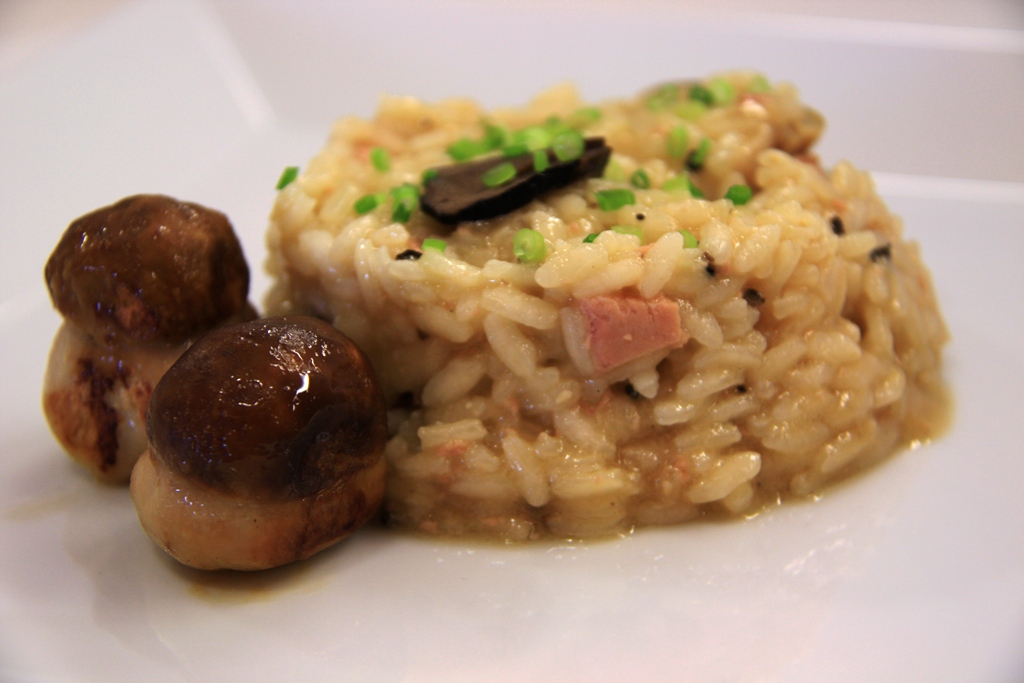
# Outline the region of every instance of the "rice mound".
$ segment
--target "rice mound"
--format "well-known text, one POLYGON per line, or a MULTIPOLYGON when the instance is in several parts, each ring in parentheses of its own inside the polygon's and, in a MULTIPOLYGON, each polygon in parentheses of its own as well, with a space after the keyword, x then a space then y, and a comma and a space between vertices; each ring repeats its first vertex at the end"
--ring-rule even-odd
POLYGON ((385 98, 373 120, 346 118, 336 123, 325 148, 277 198, 268 231, 269 269, 276 281, 266 301, 269 314, 306 312, 330 321, 369 354, 390 405, 386 517, 395 524, 432 533, 482 535, 507 540, 598 536, 706 517, 750 514, 785 497, 807 496, 905 447, 934 436, 945 422, 949 402, 941 374, 941 350, 948 335, 916 243, 903 240, 901 222, 886 209, 867 174, 844 162, 826 172, 810 150, 824 126, 821 116, 800 102, 794 88, 753 73, 729 73, 698 83, 673 84, 589 108, 570 85, 543 92, 524 108, 483 111, 469 99, 427 104, 412 98, 385 98), (393 220, 393 201, 380 194, 407 183, 420 186, 423 171, 451 164, 449 144, 550 123, 553 117, 607 143, 613 153, 603 175, 551 191, 505 216, 447 227, 416 209, 405 222, 393 220), (540 263, 522 263, 513 255, 513 237, 527 227, 544 237, 546 254, 540 263), (598 207, 597 192, 628 188, 636 201, 608 211, 598 207), (597 355, 608 334, 626 353, 606 362, 597 355), (605 318, 646 321, 634 339, 605 318), (723 198, 734 184, 754 189, 745 205, 723 198), (360 216, 355 202, 376 193, 381 204, 360 216), (444 250, 422 247, 427 237, 445 240, 444 250), (387 164, 374 158, 374 148, 387 150, 387 164), (688 177, 693 191, 673 180, 688 177))

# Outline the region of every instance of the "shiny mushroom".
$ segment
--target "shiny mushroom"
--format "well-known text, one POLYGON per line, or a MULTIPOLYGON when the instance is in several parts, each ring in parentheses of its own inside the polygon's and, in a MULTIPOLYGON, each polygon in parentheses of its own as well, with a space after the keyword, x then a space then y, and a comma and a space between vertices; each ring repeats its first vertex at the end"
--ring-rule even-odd
POLYGON ((70 224, 46 264, 45 277, 54 305, 64 318, 51 350, 44 382, 43 409, 52 430, 71 457, 91 471, 98 479, 114 483, 126 483, 134 464, 146 446, 144 418, 151 391, 166 370, 196 337, 218 324, 256 317, 246 300, 250 275, 238 240, 224 214, 160 195, 137 195, 81 217, 70 224))
POLYGON ((351 341, 324 321, 304 316, 263 319, 220 328, 199 339, 165 375, 152 395, 148 416, 149 446, 132 473, 131 492, 143 528, 155 542, 183 564, 202 569, 264 569, 303 559, 342 539, 374 515, 383 497, 386 469, 383 452, 387 436, 384 397, 366 357, 351 341))

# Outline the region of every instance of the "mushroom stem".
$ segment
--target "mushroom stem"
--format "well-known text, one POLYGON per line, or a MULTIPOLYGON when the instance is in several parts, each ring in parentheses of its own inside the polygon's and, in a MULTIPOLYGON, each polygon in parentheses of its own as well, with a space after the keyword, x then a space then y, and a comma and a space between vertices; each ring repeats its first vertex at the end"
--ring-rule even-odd
POLYGON ((73 324, 65 322, 59 328, 50 351, 43 387, 43 409, 52 431, 72 458, 87 468, 99 480, 114 484, 127 483, 136 460, 147 447, 145 416, 151 394, 159 379, 186 349, 187 343, 129 343, 113 346, 100 344, 73 324))
POLYGON ((307 558, 331 545, 369 520, 376 512, 383 497, 386 465, 384 459, 313 495, 297 499, 263 502, 243 498, 212 489, 167 467, 147 449, 133 470, 130 488, 142 527, 153 541, 181 563, 199 569, 261 570, 307 558))

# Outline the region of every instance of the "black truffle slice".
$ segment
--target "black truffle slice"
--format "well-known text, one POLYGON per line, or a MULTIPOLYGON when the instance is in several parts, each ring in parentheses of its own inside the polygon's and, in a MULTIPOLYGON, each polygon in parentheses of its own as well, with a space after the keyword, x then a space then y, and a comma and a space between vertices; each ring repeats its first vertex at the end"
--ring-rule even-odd
POLYGON ((878 263, 890 260, 891 258, 891 244, 886 244, 872 250, 869 255, 871 262, 878 263))
POLYGON ((601 175, 609 159, 611 151, 602 138, 587 138, 583 153, 579 158, 564 162, 557 159, 551 150, 547 150, 549 167, 538 173, 534 168, 533 155, 529 153, 507 158, 499 156, 475 162, 463 163, 437 168, 436 175, 425 183, 421 203, 423 211, 442 223, 452 225, 467 221, 485 220, 507 214, 525 205, 542 194, 582 179, 601 175), (515 175, 511 180, 496 187, 488 187, 482 178, 488 170, 507 162, 515 168, 515 175))

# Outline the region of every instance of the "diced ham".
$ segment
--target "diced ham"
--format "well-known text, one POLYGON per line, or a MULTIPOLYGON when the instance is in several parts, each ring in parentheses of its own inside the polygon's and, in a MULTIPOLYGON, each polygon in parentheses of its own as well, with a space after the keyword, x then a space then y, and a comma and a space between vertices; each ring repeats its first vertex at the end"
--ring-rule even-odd
POLYGON ((633 296, 598 296, 581 300, 574 306, 563 310, 562 323, 567 348, 578 369, 586 376, 602 375, 631 361, 656 352, 683 346, 689 338, 681 323, 678 304, 663 296, 648 300, 633 296))

